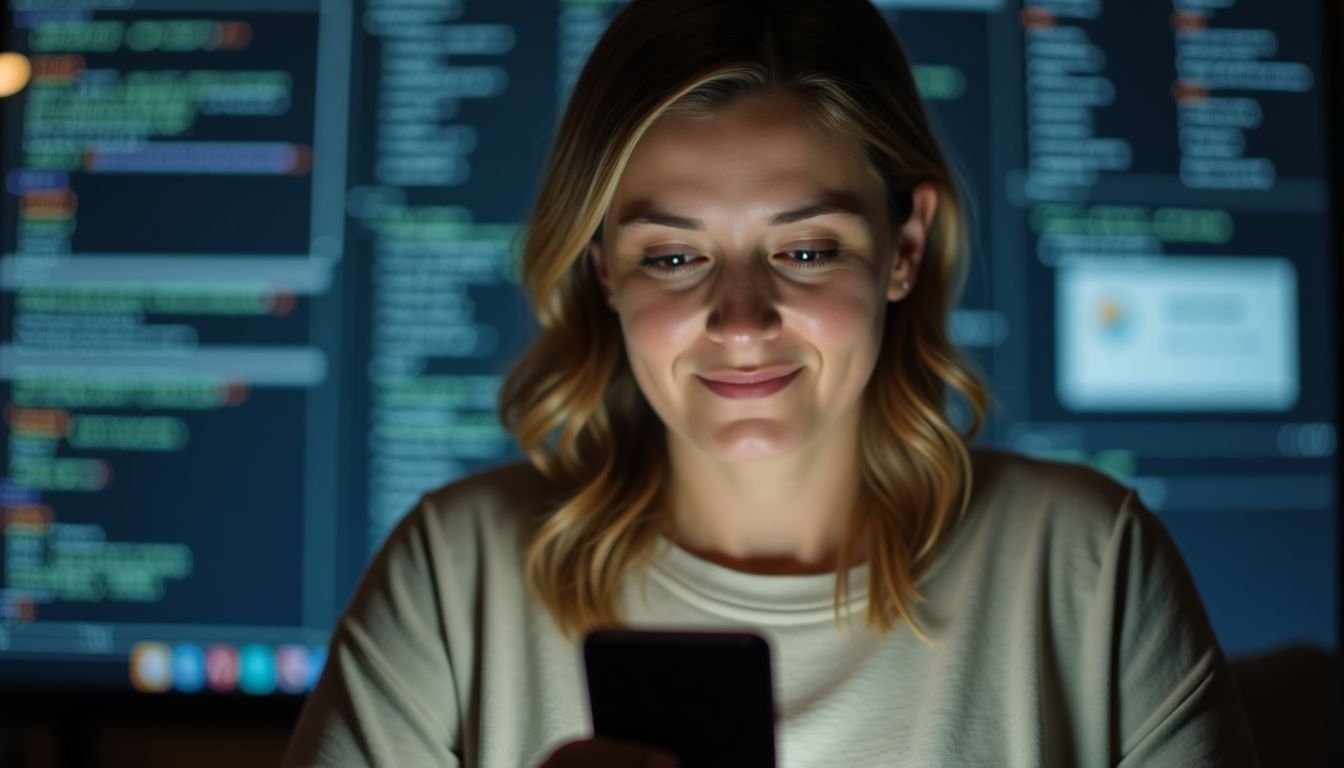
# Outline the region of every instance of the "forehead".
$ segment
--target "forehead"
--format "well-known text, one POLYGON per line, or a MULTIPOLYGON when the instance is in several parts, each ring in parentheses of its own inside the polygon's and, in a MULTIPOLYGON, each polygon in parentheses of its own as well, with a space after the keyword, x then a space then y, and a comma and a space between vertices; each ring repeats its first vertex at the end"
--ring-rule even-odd
POLYGON ((857 139, 818 126, 805 105, 796 97, 784 95, 751 96, 705 118, 671 114, 658 119, 636 146, 617 187, 613 208, 619 213, 623 205, 652 202, 691 216, 726 209, 742 214, 751 206, 774 211, 813 201, 827 192, 846 192, 874 207, 869 213, 876 214, 885 195, 882 180, 868 162, 857 139))

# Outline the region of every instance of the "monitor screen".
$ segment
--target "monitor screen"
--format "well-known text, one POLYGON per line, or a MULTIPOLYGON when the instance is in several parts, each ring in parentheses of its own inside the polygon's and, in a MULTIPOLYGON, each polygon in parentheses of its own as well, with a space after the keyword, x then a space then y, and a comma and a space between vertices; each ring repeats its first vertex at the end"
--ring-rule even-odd
MULTIPOLYGON (((327 636, 372 552, 423 492, 518 455, 494 414, 499 383, 534 331, 515 273, 517 245, 558 115, 591 47, 621 3, 610 0, 10 0, 2 22, 5 67, 29 70, 25 87, 0 100, 0 402, 0 686, 256 695, 302 695, 320 673, 327 636)), ((973 215, 972 271, 950 330, 990 382, 997 401, 981 443, 1097 468, 1132 486, 1173 532, 1230 656, 1301 642, 1336 647, 1336 261, 1327 120, 1322 1, 1284 4, 1202 0, 882 0, 876 3, 903 40, 936 128, 960 171, 973 215)))

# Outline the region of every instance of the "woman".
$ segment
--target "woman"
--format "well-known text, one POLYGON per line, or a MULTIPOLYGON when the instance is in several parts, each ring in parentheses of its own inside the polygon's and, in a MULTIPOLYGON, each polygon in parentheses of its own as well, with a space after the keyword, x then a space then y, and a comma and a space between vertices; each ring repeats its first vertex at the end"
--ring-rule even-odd
POLYGON ((752 627, 772 642, 780 759, 783 765, 1222 765, 1253 761, 1239 703, 1193 587, 1171 541, 1131 492, 1091 471, 967 448, 987 401, 983 389, 957 356, 943 329, 966 265, 957 190, 929 127, 901 48, 878 13, 865 0, 635 0, 616 17, 583 71, 558 133, 523 250, 522 273, 541 331, 502 392, 502 414, 530 461, 457 482, 425 497, 391 535, 334 633, 327 667, 294 735, 289 763, 494 766, 627 764, 652 752, 584 740, 589 728, 577 643, 586 630, 609 624, 752 627), (963 435, 943 416, 949 389, 969 404, 973 423, 963 435))

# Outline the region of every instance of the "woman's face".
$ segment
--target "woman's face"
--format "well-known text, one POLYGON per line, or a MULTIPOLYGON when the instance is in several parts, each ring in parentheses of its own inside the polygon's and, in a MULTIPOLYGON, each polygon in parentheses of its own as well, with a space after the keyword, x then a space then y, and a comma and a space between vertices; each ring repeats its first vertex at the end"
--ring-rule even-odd
POLYGON ((727 462, 775 458, 858 428, 860 397, 877 360, 887 302, 903 298, 916 273, 922 239, 910 244, 887 220, 884 184, 853 139, 826 132, 810 123, 802 105, 786 95, 747 98, 710 118, 662 117, 639 142, 619 183, 592 258, 611 307, 618 313, 628 358, 640 388, 673 436, 727 462))

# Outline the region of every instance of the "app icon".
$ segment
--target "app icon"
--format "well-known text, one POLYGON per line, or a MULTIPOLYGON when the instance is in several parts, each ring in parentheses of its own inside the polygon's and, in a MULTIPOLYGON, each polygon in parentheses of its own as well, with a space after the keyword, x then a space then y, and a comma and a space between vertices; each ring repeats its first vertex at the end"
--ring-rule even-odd
POLYGON ((286 693, 302 693, 309 689, 310 669, 309 652, 306 647, 295 645, 285 645, 278 649, 276 655, 276 669, 278 686, 280 690, 286 693))
POLYGON ((206 651, 206 673, 207 683, 212 690, 219 692, 231 692, 238 684, 239 666, 237 651, 229 645, 214 645, 206 651))
POLYGON ((198 645, 190 643, 180 643, 173 646, 172 657, 172 672, 174 687, 180 692, 193 692, 200 691, 206 683, 206 659, 204 651, 198 645))
POLYGON ((165 644, 153 642, 141 642, 134 645, 131 650, 130 661, 130 673, 132 684, 137 690, 145 692, 163 692, 171 689, 173 672, 170 648, 165 644))
POLYGON ((276 686, 276 662, 274 653, 268 646, 257 644, 244 645, 241 652, 239 687, 245 692, 251 694, 267 694, 273 692, 276 686))
POLYGON ((328 657, 327 646, 320 646, 312 649, 309 661, 309 673, 308 688, 311 690, 315 688, 320 677, 328 657))

